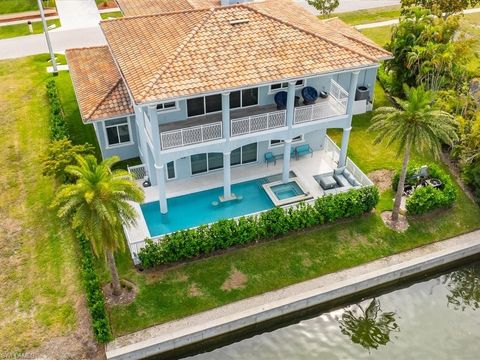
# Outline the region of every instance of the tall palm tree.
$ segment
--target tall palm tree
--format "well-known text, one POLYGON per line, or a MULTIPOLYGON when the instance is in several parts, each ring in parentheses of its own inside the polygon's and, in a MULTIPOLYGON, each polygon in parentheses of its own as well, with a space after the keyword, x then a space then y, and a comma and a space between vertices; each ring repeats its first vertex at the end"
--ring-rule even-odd
POLYGON ((423 85, 416 88, 410 88, 404 84, 404 91, 406 95, 406 101, 395 97, 398 107, 382 107, 377 109, 372 119, 373 123, 368 130, 379 131, 374 141, 376 145, 384 140, 389 146, 397 142, 399 155, 403 152, 403 163, 401 171, 392 214, 391 222, 397 222, 399 218, 400 206, 405 183, 406 174, 412 148, 418 151, 431 153, 438 158, 442 143, 451 144, 458 139, 455 131, 456 125, 453 117, 446 112, 433 108, 433 95, 431 91, 426 91, 423 85))
POLYGON ((59 190, 53 202, 52 206, 58 209, 58 216, 71 222, 72 227, 81 231, 90 241, 97 257, 105 254, 110 271, 114 295, 118 295, 122 292, 114 257, 114 251, 124 249, 122 225, 135 225, 137 214, 128 201, 143 202, 144 194, 142 190, 133 180, 130 174, 123 170, 112 170, 112 166, 120 160, 117 156, 104 160, 100 164, 92 154, 85 157, 77 156, 78 165, 67 166, 66 171, 77 179, 74 184, 63 185, 59 190))

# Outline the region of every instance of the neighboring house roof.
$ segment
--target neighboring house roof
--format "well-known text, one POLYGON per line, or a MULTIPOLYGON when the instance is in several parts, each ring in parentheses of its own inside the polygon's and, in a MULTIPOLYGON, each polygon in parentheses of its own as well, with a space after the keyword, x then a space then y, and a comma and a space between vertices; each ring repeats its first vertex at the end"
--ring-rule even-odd
POLYGON ((220 0, 115 0, 125 16, 133 16, 155 14, 169 12, 189 10, 201 8, 207 8, 216 6, 220 6, 220 0))
POLYGON ((101 25, 113 55, 136 103, 145 103, 230 89, 287 79, 373 65, 381 59, 389 57, 389 53, 339 21, 320 21, 305 10, 287 1, 278 2, 270 0, 234 6, 192 10, 104 21, 101 25))
POLYGON ((107 46, 94 47, 66 50, 66 55, 82 118, 84 122, 100 120, 133 114, 133 109, 127 89, 123 81, 107 46))

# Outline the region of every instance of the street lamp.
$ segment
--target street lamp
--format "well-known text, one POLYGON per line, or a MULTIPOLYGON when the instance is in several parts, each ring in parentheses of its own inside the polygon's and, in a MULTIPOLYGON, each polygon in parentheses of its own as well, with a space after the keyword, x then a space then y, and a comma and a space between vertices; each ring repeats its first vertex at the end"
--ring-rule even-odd
POLYGON ((46 40, 50 55, 53 69, 53 74, 56 75, 58 74, 57 64, 55 59, 55 55, 53 51, 48 31, 47 24, 43 7, 42 0, 37 0, 42 20, 43 28, 46 39, 46 40))

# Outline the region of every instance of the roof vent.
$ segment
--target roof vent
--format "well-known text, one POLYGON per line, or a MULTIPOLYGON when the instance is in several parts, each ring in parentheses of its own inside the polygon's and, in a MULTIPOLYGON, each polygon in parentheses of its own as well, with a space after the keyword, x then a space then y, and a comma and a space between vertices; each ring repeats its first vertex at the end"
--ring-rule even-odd
POLYGON ((240 4, 249 2, 252 0, 221 0, 221 4, 222 6, 226 6, 240 4))
POLYGON ((247 23, 249 22, 249 19, 243 18, 245 19, 233 19, 228 22, 232 25, 237 25, 247 23))

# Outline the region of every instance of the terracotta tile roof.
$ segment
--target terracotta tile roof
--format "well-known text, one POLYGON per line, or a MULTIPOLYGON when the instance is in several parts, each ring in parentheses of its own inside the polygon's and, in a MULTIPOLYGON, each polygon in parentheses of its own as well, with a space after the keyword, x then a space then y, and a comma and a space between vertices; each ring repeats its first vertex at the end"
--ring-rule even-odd
POLYGON ((131 16, 146 15, 170 12, 182 11, 203 8, 208 8, 216 6, 220 6, 220 0, 115 0, 125 16, 131 16))
POLYGON ((390 54, 339 21, 320 21, 305 10, 287 0, 281 2, 269 0, 241 5, 175 12, 107 21, 100 23, 113 55, 119 66, 136 103, 145 103, 230 89, 291 78, 296 78, 352 68, 373 65, 390 54))
POLYGON ((333 41, 339 45, 347 47, 353 50, 359 51, 376 58, 380 60, 391 58, 391 54, 351 26, 336 18, 321 20, 303 8, 294 4, 289 0, 277 1, 273 0, 261 1, 247 4, 248 6, 256 9, 264 13, 301 28, 333 41))
POLYGON ((77 49, 67 49, 66 55, 77 98, 82 118, 84 122, 106 119, 125 115, 129 115, 133 113, 133 109, 127 89, 114 62, 110 52, 107 46, 96 47, 77 49))

